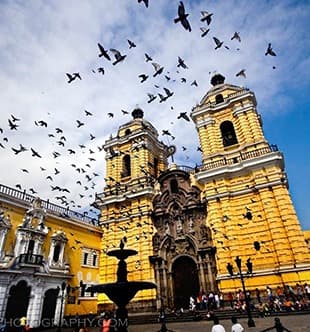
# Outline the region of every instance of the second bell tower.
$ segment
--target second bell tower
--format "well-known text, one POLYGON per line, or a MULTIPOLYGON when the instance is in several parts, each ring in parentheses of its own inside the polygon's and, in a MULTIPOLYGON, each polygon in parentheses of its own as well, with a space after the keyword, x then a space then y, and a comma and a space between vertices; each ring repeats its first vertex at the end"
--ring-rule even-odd
POLYGON ((256 109, 256 100, 253 92, 241 87, 224 83, 225 78, 218 73, 210 80, 213 86, 193 110, 191 116, 198 132, 202 153, 202 166, 197 168, 196 179, 204 185, 204 196, 207 202, 207 226, 211 228, 214 245, 217 249, 217 278, 220 289, 225 292, 240 288, 239 278, 231 278, 226 269, 228 263, 234 263, 235 257, 240 256, 245 264, 248 259, 252 260, 254 275, 247 281, 249 288, 255 289, 258 285, 266 284, 272 286, 283 285, 287 281, 305 282, 310 261, 309 252, 288 191, 288 186, 283 157, 275 145, 270 145, 263 134, 261 118, 256 109))

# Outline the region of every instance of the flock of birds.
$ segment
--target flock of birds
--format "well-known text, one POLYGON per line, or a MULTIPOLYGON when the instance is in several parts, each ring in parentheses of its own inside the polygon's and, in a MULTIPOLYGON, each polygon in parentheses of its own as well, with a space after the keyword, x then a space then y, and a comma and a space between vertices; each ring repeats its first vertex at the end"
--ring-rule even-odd
MULTIPOLYGON (((33 129, 45 130, 50 143, 55 147, 51 154, 49 155, 32 146, 26 146, 23 142, 16 146, 10 146, 9 142, 10 138, 9 132, 21 131, 23 120, 12 113, 7 120, 7 129, 3 125, 0 129, 0 148, 10 150, 14 156, 21 156, 29 152, 36 162, 30 166, 38 167, 44 175, 52 194, 57 194, 53 197, 58 203, 67 208, 82 209, 94 201, 94 194, 97 184, 96 179, 103 179, 98 172, 94 171, 95 156, 103 150, 103 146, 99 145, 95 148, 90 148, 88 143, 96 142, 96 134, 88 132, 88 141, 73 147, 70 143, 70 139, 62 129, 58 127, 52 128, 47 119, 42 118, 35 120, 33 129), (79 201, 72 199, 73 190, 56 182, 62 167, 60 160, 62 156, 75 157, 75 161, 69 165, 76 174, 75 183, 80 188, 78 196, 79 201), (46 167, 38 161, 53 159, 53 167, 46 167), (87 163, 78 162, 80 153, 87 157, 87 163)), ((165 69, 165 67, 154 60, 147 50, 144 54, 144 61, 151 64, 152 72, 139 74, 137 78, 141 84, 148 80, 154 80, 161 79, 160 83, 155 80, 154 85, 155 91, 147 92, 146 104, 153 103, 156 99, 160 104, 169 101, 175 94, 171 87, 166 86, 174 82, 189 83, 191 87, 198 87, 197 80, 187 80, 186 74, 190 67, 182 57, 178 56, 175 62, 175 74, 165 69), (162 91, 158 92, 161 87, 162 91)), ((105 48, 102 42, 97 42, 98 52, 97 57, 104 59, 108 63, 112 63, 112 66, 118 66, 130 56, 114 48, 105 48)), ((176 17, 172 20, 175 24, 179 24, 188 32, 192 31, 189 16, 181 0, 177 9, 176 17)), ((201 34, 199 38, 204 38, 209 35, 214 14, 206 11, 201 11, 200 22, 206 26, 200 27, 201 34)), ((87 120, 93 117, 93 113, 85 110, 82 118, 76 120, 73 125, 78 130, 83 130, 83 135, 87 129, 87 120)), ((66 74, 68 84, 74 84, 83 79, 83 73, 75 72, 66 74)), ((215 51, 221 48, 231 49, 221 38, 213 37, 215 51)), ((33 187, 28 189, 21 183, 16 183, 15 187, 20 190, 28 190, 32 195, 41 194, 33 187)), ((191 121, 187 112, 179 112, 176 116, 177 120, 191 121)), ((231 36, 231 42, 241 43, 241 37, 239 32, 233 32, 231 36)), ((265 52, 266 56, 277 56, 270 42, 265 52)), ((163 129, 161 134, 174 140, 176 136, 168 129, 163 129)), ((131 53, 138 45, 133 41, 127 38, 128 49, 131 53)), ((106 74, 106 69, 101 65, 98 69, 92 69, 92 73, 106 74)), ((31 177, 31 169, 25 166, 20 169, 25 175, 31 177)), ((240 69, 235 76, 246 78, 246 69, 240 69)), ((138 0, 138 3, 143 3, 148 8, 149 0, 138 0)), ((114 112, 107 112, 107 118, 114 118, 114 112)), ((123 115, 129 114, 127 110, 120 109, 123 115)), ((89 212, 95 214, 99 212, 91 208, 89 212)), ((183 152, 187 150, 186 146, 181 147, 183 152)), ((99 157, 104 161, 104 154, 99 157)), ((171 104, 170 108, 173 112, 174 108, 171 104)), ((196 151, 201 151, 199 145, 196 151)), ((35 186, 35 178, 33 182, 35 186)))

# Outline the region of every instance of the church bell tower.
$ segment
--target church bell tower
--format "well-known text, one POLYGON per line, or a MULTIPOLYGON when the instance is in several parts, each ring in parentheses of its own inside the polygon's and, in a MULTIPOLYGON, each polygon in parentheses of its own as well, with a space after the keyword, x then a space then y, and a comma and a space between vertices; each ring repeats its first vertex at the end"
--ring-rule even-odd
POLYGON ((234 260, 238 255, 242 260, 242 270, 246 271, 245 263, 249 258, 253 265, 252 278, 247 279, 247 288, 254 289, 260 285, 278 286, 288 282, 295 283, 307 282, 310 265, 310 256, 288 189, 283 156, 276 146, 269 144, 264 135, 261 118, 257 111, 257 105, 254 93, 245 88, 225 83, 225 78, 218 73, 211 80, 212 87, 197 106, 192 110, 191 117, 195 124, 198 132, 202 153, 202 166, 196 169, 196 179, 204 185, 204 194, 207 204, 207 225, 212 231, 213 244, 217 249, 217 279, 219 287, 223 292, 232 291, 240 288, 240 281, 238 277, 232 277, 227 271, 227 264, 231 262, 237 272, 234 260))
MULTIPOLYGON (((97 195, 95 204, 101 211, 101 225, 104 232, 102 239, 102 250, 100 262, 100 282, 111 282, 116 281, 116 274, 117 262, 105 254, 110 250, 119 246, 121 239, 126 247, 138 250, 138 255, 128 258, 128 280, 155 281, 154 273, 149 258, 153 254, 152 245, 152 240, 154 229, 151 218, 152 208, 152 201, 154 194, 154 183, 159 174, 167 169, 167 159, 169 155, 169 148, 158 140, 158 133, 151 123, 143 118, 143 112, 139 107, 132 111, 133 120, 120 126, 116 135, 105 142, 104 147, 106 154, 106 174, 104 192, 97 195)), ((143 303, 144 308, 148 307, 155 308, 156 304, 156 290, 143 290, 138 293, 128 306, 139 307, 139 300, 143 303)), ((100 294, 99 303, 105 305, 109 302, 104 294, 100 294)))

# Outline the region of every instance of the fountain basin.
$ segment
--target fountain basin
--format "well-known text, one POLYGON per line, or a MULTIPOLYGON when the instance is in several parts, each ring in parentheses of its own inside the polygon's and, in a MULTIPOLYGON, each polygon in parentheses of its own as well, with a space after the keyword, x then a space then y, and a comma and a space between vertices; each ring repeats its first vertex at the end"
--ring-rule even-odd
POLYGON ((146 289, 152 289, 157 287, 155 283, 144 281, 125 281, 123 282, 119 282, 100 284, 89 287, 87 291, 91 290, 98 293, 105 293, 111 301, 115 303, 119 307, 125 307, 129 302, 136 294, 138 291, 146 289))

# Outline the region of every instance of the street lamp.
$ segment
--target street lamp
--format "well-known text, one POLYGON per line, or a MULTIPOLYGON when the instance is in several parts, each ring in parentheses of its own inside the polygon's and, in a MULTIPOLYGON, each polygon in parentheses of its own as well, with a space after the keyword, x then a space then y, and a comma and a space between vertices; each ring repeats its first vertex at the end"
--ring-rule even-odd
MULTIPOLYGON (((246 292, 244 280, 244 276, 241 269, 242 261, 240 257, 238 255, 235 260, 237 266, 239 271, 239 274, 245 298, 247 315, 248 315, 248 327, 255 327, 255 323, 252 317, 249 299, 246 292)), ((253 267, 250 258, 248 258, 247 261, 246 265, 248 270, 248 273, 252 273, 252 269, 253 267)), ((232 276, 234 275, 233 271, 233 267, 231 263, 228 263, 227 265, 227 269, 230 275, 232 276)))
MULTIPOLYGON (((57 332, 61 332, 62 324, 63 305, 64 297, 64 292, 66 288, 66 283, 64 282, 62 282, 61 287, 61 299, 60 310, 59 321, 58 325, 57 332)), ((59 287, 58 288, 60 291, 59 287)))

